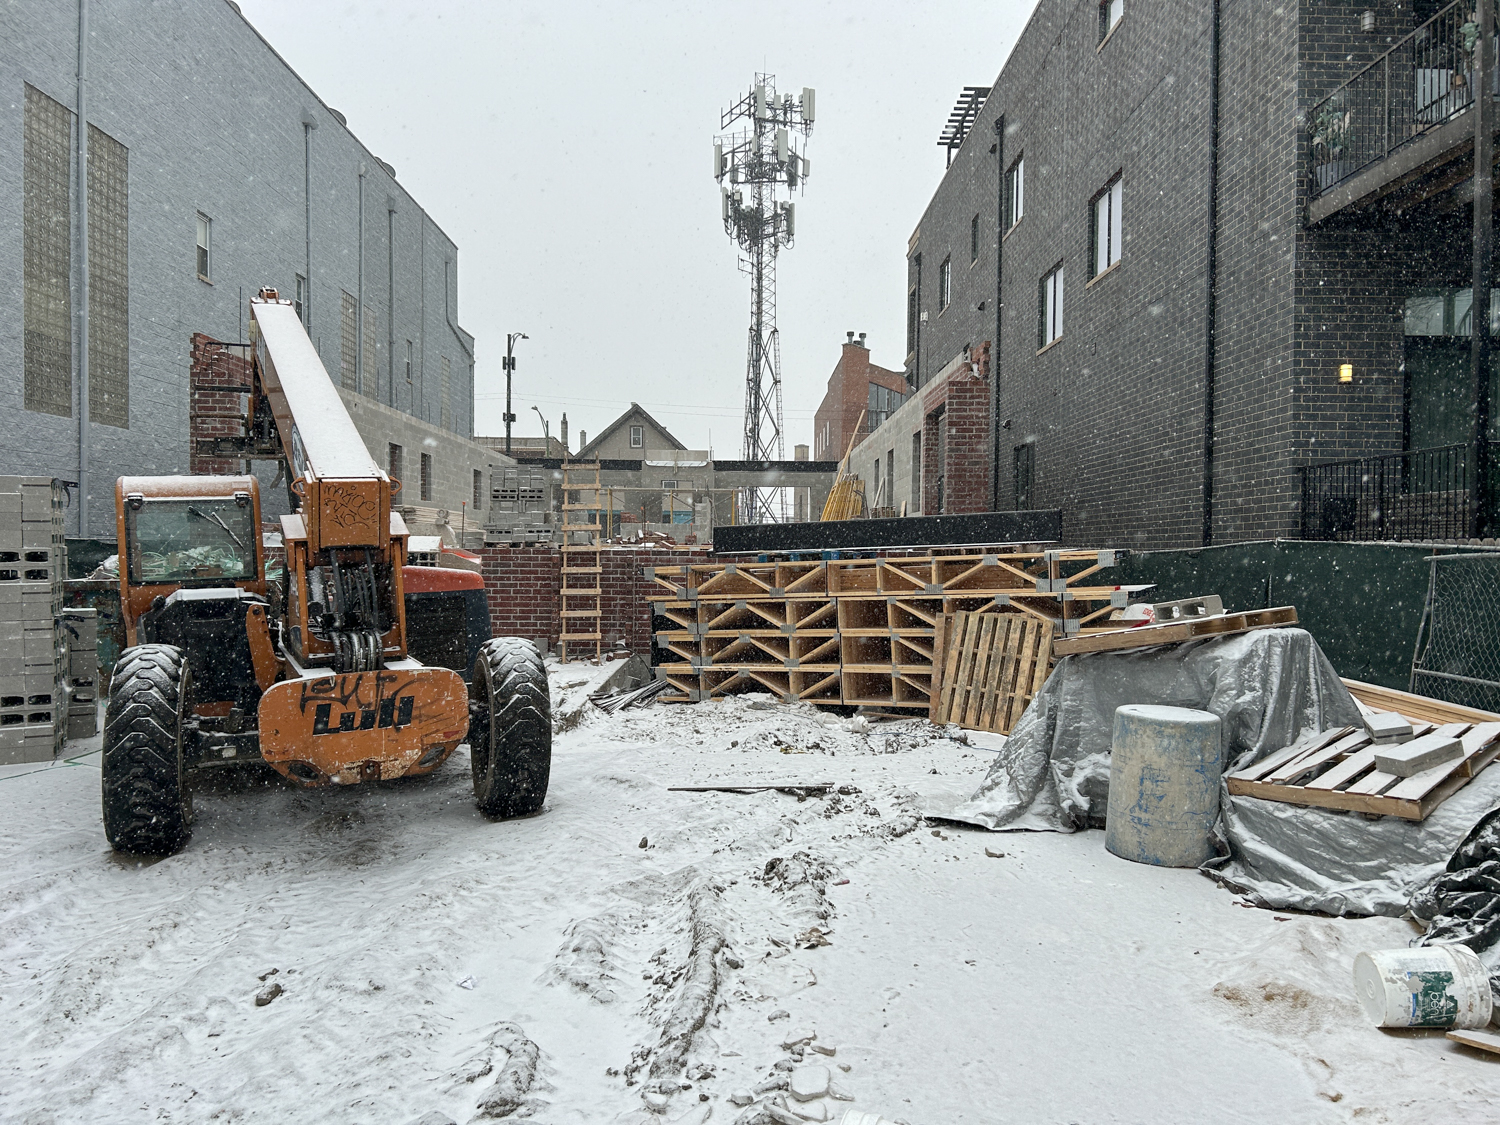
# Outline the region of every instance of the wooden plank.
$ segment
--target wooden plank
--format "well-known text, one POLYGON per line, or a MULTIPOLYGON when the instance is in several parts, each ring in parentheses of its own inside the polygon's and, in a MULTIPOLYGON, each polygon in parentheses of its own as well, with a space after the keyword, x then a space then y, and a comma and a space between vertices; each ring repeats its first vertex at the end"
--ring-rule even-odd
POLYGON ((1270 609, 1129 629, 1087 634, 1055 640, 1052 647, 1055 654, 1063 655, 1122 650, 1183 642, 1204 637, 1230 635, 1259 629, 1297 624, 1297 615, 1294 607, 1276 607, 1270 609))
POLYGON ((1024 617, 1006 615, 1006 628, 999 655, 999 659, 987 689, 989 697, 985 729, 1000 732, 1004 730, 1008 707, 1009 694, 1016 675, 1016 654, 1022 632, 1029 620, 1024 617))
POLYGON ((937 721, 937 716, 942 685, 942 675, 945 659, 949 620, 946 615, 938 615, 934 628, 934 650, 932 684, 929 705, 929 721, 937 721))
POLYGON ((971 729, 977 728, 980 720, 980 709, 994 646, 996 627, 996 614, 984 614, 982 618, 981 629, 975 664, 962 724, 971 729))
POLYGON ((1026 691, 1030 684, 1042 629, 1041 624, 1033 620, 1023 622, 1015 649, 1013 673, 1007 682, 1007 698, 1003 725, 998 729, 1008 734, 1024 710, 1026 703, 1026 691))
POLYGON ((1359 794, 1378 795, 1402 780, 1399 775, 1387 773, 1379 770, 1373 770, 1347 788, 1346 792, 1353 794, 1359 794))
POLYGON ((1447 1031, 1446 1037, 1465 1046, 1500 1055, 1500 1034, 1491 1031, 1480 1029, 1455 1029, 1447 1031))
POLYGON ((1284 784, 1320 765, 1334 760, 1348 751, 1336 749, 1342 745, 1352 728, 1342 727, 1325 731, 1309 743, 1297 744, 1288 749, 1296 750, 1301 746, 1300 751, 1284 758, 1280 763, 1268 769, 1260 768, 1269 758, 1241 773, 1252 774, 1251 780, 1263 780, 1277 784, 1284 784))
POLYGON ((1033 676, 1027 698, 1027 707, 1042 689, 1050 673, 1053 636, 1051 630, 1042 630, 1037 658, 1033 671, 1033 676))
POLYGON ((1420 719, 1440 724, 1454 722, 1485 723, 1500 721, 1500 714, 1462 706, 1429 697, 1345 678, 1343 682, 1357 700, 1374 709, 1394 711, 1413 719, 1420 719))
POLYGON ((961 661, 964 636, 967 629, 969 615, 965 613, 950 615, 950 634, 947 643, 947 656, 943 678, 942 695, 936 722, 946 724, 950 720, 954 695, 958 681, 959 667, 961 661))
POLYGON ((1389 796, 1355 794, 1327 789, 1315 789, 1309 786, 1272 785, 1267 783, 1230 779, 1226 784, 1231 795, 1246 796, 1292 804, 1367 813, 1374 815, 1393 815, 1412 820, 1420 820, 1424 815, 1418 802, 1398 800, 1389 796))
POLYGON ((1357 730, 1324 749, 1303 757, 1283 767, 1286 772, 1280 776, 1268 777, 1264 779, 1279 784, 1297 784, 1309 775, 1370 745, 1372 741, 1366 731, 1357 730))
POLYGON ((1389 795, 1398 798, 1420 800, 1438 787, 1446 779, 1455 773, 1463 773, 1467 776, 1473 776, 1473 771, 1468 768, 1473 759, 1500 736, 1500 723, 1477 725, 1460 739, 1464 749, 1464 757, 1456 762, 1445 763, 1402 780, 1399 784, 1391 789, 1389 795))
POLYGON ((980 614, 964 614, 965 626, 952 703, 948 713, 948 722, 961 723, 970 689, 972 685, 973 667, 977 646, 980 623, 980 614))
POLYGON ((1370 746, 1351 755, 1344 761, 1336 765, 1316 779, 1301 788, 1320 790, 1332 790, 1341 785, 1351 782, 1365 772, 1373 768, 1375 750, 1370 746))

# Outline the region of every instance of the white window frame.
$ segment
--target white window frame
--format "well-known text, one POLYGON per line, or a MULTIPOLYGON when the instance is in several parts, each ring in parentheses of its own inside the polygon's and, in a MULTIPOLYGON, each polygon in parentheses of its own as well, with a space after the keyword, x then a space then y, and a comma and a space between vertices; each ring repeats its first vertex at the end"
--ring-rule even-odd
POLYGON ((629 438, 630 448, 644 448, 644 430, 642 425, 632 425, 629 429, 629 438))
POLYGON ((212 218, 199 211, 196 216, 197 225, 195 245, 195 264, 197 268, 197 277, 202 281, 211 283, 212 277, 212 218))
POLYGON ((946 257, 940 267, 939 276, 938 310, 941 314, 951 304, 952 296, 952 261, 950 256, 946 257))
POLYGON ((1024 216, 1025 189, 1024 180, 1024 152, 1012 164, 1007 173, 1006 191, 1007 223, 1007 233, 1015 228, 1024 216))
POLYGON ((1044 350, 1062 338, 1065 288, 1064 264, 1060 262, 1057 266, 1042 278, 1039 287, 1039 350, 1044 350))
POLYGON ((1103 46, 1122 20, 1124 12, 1124 0, 1100 0, 1099 7, 1099 46, 1103 46))
POLYGON ((1093 200, 1092 208, 1093 276, 1097 278, 1121 260, 1123 229, 1122 220, 1123 180, 1122 175, 1117 173, 1111 181, 1093 200))

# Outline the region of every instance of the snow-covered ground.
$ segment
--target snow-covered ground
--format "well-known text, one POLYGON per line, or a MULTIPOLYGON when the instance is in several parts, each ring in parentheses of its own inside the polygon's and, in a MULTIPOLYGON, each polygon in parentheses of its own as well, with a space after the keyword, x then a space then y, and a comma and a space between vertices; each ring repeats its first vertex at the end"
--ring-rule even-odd
MULTIPOLYGON (((847 1107, 918 1125, 964 1122, 1479 1122, 1497 1119, 1500 1063, 1430 1033, 1388 1033, 1369 1027, 1352 997, 1351 961, 1358 950, 1405 945, 1411 928, 1392 919, 1336 920, 1251 910, 1195 872, 1136 866, 1105 853, 1102 835, 991 834, 922 822, 923 808, 969 795, 991 756, 918 721, 872 725, 742 697, 698 706, 655 706, 608 715, 589 707, 557 741, 548 807, 534 818, 492 823, 474 811, 464 750, 428 780, 305 792, 253 773, 197 793, 195 838, 182 854, 150 864, 113 856, 99 826, 97 754, 63 765, 0 769, 0 1019, 0 1120, 7 1122, 406 1122, 435 1111, 466 1123, 482 1108, 549 1123, 787 1119, 778 1084, 792 1066, 826 1065, 839 1098, 787 1103, 836 1122, 847 1107), (671 785, 832 782, 835 796, 669 792, 671 785)), ((553 668, 554 697, 577 707, 587 673, 553 668)))

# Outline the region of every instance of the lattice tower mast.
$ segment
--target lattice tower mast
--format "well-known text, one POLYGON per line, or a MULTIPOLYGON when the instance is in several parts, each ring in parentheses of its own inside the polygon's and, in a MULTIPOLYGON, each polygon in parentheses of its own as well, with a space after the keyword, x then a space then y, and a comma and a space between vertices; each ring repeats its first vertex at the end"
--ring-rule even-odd
MULTIPOLYGON (((739 247, 739 268, 751 277, 751 316, 747 354, 743 455, 746 460, 781 460, 784 456, 782 400, 776 308, 775 266, 779 249, 793 245, 796 208, 790 197, 803 187, 810 165, 803 152, 815 118, 815 91, 804 87, 800 100, 789 94, 777 96, 774 75, 756 74, 752 89, 721 115, 722 130, 742 121, 744 127, 715 138, 714 171, 721 188, 721 209, 725 230, 739 247)), ((744 504, 746 522, 785 519, 785 502, 781 489, 747 489, 744 504)))

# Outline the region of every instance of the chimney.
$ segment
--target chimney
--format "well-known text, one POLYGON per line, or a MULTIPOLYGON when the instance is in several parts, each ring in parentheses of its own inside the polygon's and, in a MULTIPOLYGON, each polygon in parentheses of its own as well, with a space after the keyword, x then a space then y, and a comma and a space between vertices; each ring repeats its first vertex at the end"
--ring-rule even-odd
POLYGON ((855 332, 849 331, 845 334, 847 335, 846 346, 854 343, 855 332))
POLYGON ((587 444, 586 437, 586 431, 580 429, 579 434, 580 453, 587 444))
POLYGON ((858 335, 858 340, 859 346, 863 348, 867 347, 865 342, 867 333, 861 332, 858 335))
POLYGON ((560 440, 563 451, 565 455, 569 452, 569 433, 568 420, 565 411, 562 415, 560 425, 560 440))

